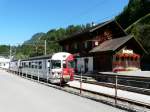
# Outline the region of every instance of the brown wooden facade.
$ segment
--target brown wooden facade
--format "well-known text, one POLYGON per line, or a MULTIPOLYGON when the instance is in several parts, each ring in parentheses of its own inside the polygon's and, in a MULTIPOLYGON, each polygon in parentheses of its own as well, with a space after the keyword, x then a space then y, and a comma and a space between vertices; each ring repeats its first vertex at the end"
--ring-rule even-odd
POLYGON ((103 23, 101 23, 97 25, 85 30, 81 32, 76 33, 65 39, 59 41, 59 43, 62 47, 62 51, 68 52, 73 54, 77 57, 89 57, 89 56, 93 57, 93 71, 111 71, 112 69, 112 58, 114 54, 124 48, 133 49, 135 53, 142 54, 143 52, 143 48, 132 36, 128 36, 117 22, 113 20, 109 21, 107 21, 103 23))

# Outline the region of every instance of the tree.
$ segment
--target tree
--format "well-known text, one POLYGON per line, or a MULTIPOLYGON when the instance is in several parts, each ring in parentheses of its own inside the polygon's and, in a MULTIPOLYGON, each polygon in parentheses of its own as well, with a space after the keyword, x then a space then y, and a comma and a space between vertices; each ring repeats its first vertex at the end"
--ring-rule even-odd
POLYGON ((150 0, 129 0, 129 1, 128 5, 124 8, 123 12, 120 13, 116 18, 117 22, 125 29, 126 28, 134 22, 140 18, 144 16, 150 12, 150 0))
POLYGON ((140 24, 138 25, 131 30, 131 34, 133 34, 137 39, 144 47, 150 54, 150 25, 146 24, 145 25, 141 24, 140 24))

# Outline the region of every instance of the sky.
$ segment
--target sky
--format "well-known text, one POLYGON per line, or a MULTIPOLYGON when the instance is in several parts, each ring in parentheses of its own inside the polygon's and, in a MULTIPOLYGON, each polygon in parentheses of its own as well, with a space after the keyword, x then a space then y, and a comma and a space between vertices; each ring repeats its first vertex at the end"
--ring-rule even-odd
POLYGON ((20 44, 29 39, 36 33, 41 32, 47 32, 51 29, 65 28, 69 25, 76 25, 81 24, 92 23, 93 22, 98 24, 99 23, 112 19, 117 15, 122 12, 124 7, 128 4, 128 0, 0 0, 0 45, 4 44, 11 45, 15 45, 20 44))

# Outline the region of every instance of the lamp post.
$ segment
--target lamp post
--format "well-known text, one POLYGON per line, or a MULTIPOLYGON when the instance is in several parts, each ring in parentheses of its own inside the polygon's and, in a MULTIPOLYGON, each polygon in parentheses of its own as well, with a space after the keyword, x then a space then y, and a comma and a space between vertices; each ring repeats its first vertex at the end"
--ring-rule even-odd
POLYGON ((80 75, 80 96, 82 93, 82 81, 83 69, 83 65, 81 65, 80 70, 81 74, 80 75))
POLYGON ((117 73, 115 76, 115 105, 117 105, 117 90, 118 78, 117 73))

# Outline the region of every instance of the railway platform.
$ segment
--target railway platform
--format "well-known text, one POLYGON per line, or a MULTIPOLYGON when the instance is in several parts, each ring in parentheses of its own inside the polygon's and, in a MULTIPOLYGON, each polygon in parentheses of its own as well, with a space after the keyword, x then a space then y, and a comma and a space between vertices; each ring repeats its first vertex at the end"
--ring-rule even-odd
MULTIPOLYGON (((103 86, 93 84, 85 83, 81 82, 83 83, 81 85, 80 81, 73 81, 68 83, 69 85, 69 86, 80 89, 85 90, 99 94, 101 94, 107 96, 107 95, 115 98, 116 96, 116 92, 115 88, 111 88, 103 86)), ((117 98, 120 99, 125 99, 126 101, 142 104, 144 104, 148 106, 149 109, 150 105, 150 96, 148 95, 141 94, 133 92, 123 90, 117 89, 117 98)), ((150 109, 147 110, 150 111, 150 109)))

